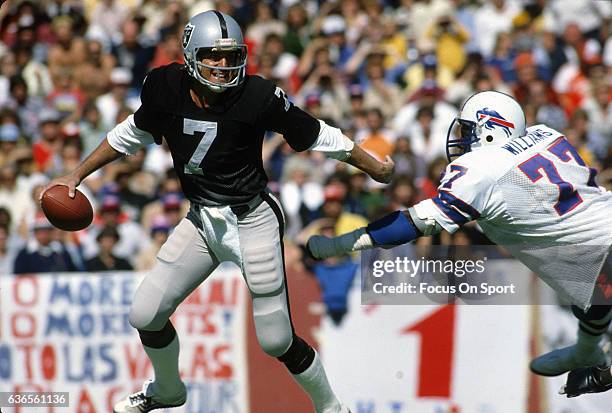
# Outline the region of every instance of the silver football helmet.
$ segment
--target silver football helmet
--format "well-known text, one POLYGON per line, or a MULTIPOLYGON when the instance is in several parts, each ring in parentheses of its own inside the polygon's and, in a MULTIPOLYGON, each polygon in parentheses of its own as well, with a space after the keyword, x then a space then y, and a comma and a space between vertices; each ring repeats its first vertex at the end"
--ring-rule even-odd
POLYGON ((213 10, 200 13, 192 17, 185 26, 182 40, 182 44, 186 66, 190 75, 214 92, 219 93, 229 88, 239 86, 244 80, 246 75, 247 53, 247 47, 244 42, 241 29, 237 22, 229 15, 213 10), (203 64, 202 60, 207 58, 220 61, 221 57, 226 57, 228 66, 223 66, 203 64), (208 78, 202 74, 207 72, 211 73, 208 78))

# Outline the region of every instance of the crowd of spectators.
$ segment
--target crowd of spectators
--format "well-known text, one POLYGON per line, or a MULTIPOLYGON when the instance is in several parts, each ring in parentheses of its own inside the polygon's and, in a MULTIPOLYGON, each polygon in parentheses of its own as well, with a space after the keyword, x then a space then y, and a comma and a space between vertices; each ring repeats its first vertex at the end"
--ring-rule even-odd
MULTIPOLYGON (((612 2, 585 0, 338 0, 334 1, 86 0, 6 1, 0 11, 0 273, 84 270, 94 271, 151 268, 156 253, 176 223, 185 215, 186 207, 167 147, 152 145, 93 174, 79 186, 93 202, 97 213, 93 224, 84 231, 68 234, 52 228, 41 214, 37 200, 41 189, 51 178, 70 170, 102 140, 110 129, 138 108, 140 88, 149 69, 183 59, 180 40, 187 17, 214 8, 234 16, 243 28, 249 49, 248 72, 274 80, 301 108, 339 128, 378 159, 390 155, 396 161, 397 175, 390 186, 378 185, 362 173, 315 153, 294 153, 279 135, 269 135, 264 144, 264 163, 270 179, 270 188, 280 195, 287 217, 287 256, 298 257, 296 244, 315 232, 342 233, 363 225, 368 220, 434 195, 445 164, 445 140, 448 127, 463 101, 474 92, 493 89, 512 94, 524 107, 528 125, 544 123, 563 132, 586 161, 598 169, 599 184, 612 190, 612 41, 611 32, 612 2)), ((300 259, 290 259, 287 266, 302 266, 300 259)), ((475 231, 468 231, 459 236, 469 239, 475 231)), ((439 242, 453 242, 446 233, 439 242)))

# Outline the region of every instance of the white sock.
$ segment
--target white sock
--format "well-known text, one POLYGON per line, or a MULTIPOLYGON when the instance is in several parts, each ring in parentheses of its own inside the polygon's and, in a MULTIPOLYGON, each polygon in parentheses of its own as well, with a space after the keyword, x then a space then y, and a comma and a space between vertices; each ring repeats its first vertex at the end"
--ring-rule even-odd
POLYGON ((143 346, 153 366, 155 377, 154 385, 153 389, 157 400, 170 402, 175 401, 185 393, 185 387, 180 378, 178 365, 179 353, 179 341, 177 335, 166 347, 160 348, 155 348, 143 346))
POLYGON ((292 376, 310 397, 317 413, 339 412, 341 405, 332 390, 329 383, 324 369, 318 354, 315 349, 315 356, 313 362, 304 372, 292 376))

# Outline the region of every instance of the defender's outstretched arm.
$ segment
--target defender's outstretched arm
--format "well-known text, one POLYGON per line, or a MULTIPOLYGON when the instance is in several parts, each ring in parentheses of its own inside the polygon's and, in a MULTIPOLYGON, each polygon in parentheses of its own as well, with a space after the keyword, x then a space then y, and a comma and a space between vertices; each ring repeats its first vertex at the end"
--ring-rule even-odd
POLYGON ((415 209, 411 207, 407 210, 393 212, 378 220, 370 223, 366 226, 345 234, 334 237, 328 237, 316 235, 310 238, 307 244, 307 250, 315 259, 322 259, 334 256, 338 256, 350 252, 385 246, 396 246, 410 242, 423 235, 430 235, 439 233, 442 229, 435 219, 428 217, 420 217, 415 209))

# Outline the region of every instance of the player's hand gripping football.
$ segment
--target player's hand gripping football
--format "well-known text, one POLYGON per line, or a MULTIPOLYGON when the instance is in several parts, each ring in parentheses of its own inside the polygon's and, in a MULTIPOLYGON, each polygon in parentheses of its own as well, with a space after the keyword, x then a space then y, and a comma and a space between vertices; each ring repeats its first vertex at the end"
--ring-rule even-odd
POLYGON ((74 173, 70 173, 65 175, 58 177, 52 180, 41 192, 39 197, 39 201, 42 201, 42 196, 46 190, 54 186, 59 185, 68 186, 68 193, 70 198, 74 198, 75 196, 76 187, 80 184, 80 180, 78 176, 74 173))
POLYGON ((610 381, 610 367, 606 367, 602 368, 598 367, 587 367, 573 370, 569 372, 566 384, 559 389, 559 394, 564 394, 569 398, 575 397, 587 393, 597 393, 606 391, 612 389, 612 381, 610 381))

